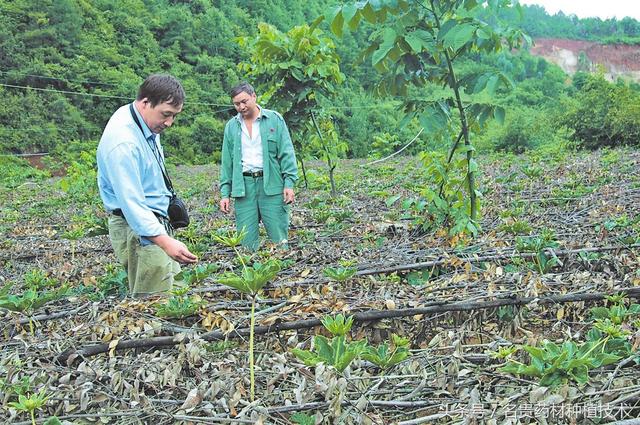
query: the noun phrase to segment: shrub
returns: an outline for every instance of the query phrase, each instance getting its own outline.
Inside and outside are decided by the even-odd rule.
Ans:
[[[8,188],[14,188],[30,180],[35,181],[41,181],[50,176],[48,173],[39,170],[30,166],[26,160],[17,157],[9,156],[0,156],[0,186]]]
[[[566,113],[560,118],[560,123],[566,125],[572,132],[572,139],[577,142],[579,146],[589,149],[597,149],[605,146],[638,145],[640,141],[640,94],[629,86],[625,84],[612,84],[605,80],[602,74],[594,76],[589,76],[576,95],[576,101],[572,102]]]
[[[556,143],[562,138],[554,128],[549,118],[549,112],[545,110],[541,111],[533,108],[524,108],[520,109],[513,109],[507,112],[505,124],[497,128],[494,128],[493,133],[489,132],[489,137],[493,137],[494,149],[519,154],[529,150],[535,149],[543,145],[551,143]]]

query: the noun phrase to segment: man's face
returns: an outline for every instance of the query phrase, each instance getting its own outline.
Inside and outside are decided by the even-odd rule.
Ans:
[[[173,105],[166,102],[160,103],[152,107],[150,101],[146,98],[141,101],[141,108],[140,113],[148,127],[153,133],[158,134],[164,131],[164,130],[172,125],[178,113],[180,113],[183,105]]]
[[[248,118],[253,117],[257,110],[256,97],[255,93],[251,95],[245,92],[241,92],[232,98],[233,104],[237,112],[241,114],[244,118]]]

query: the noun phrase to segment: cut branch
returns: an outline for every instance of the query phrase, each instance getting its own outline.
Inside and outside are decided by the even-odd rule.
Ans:
[[[429,261],[403,264],[374,269],[364,269],[356,272],[356,276],[360,276],[373,275],[416,270],[421,270],[438,266],[443,266],[449,264],[454,256],[446,253],[441,258]],[[621,250],[627,250],[635,248],[640,248],[640,244],[634,244],[630,245],[617,245],[597,247],[588,247],[569,250],[558,250],[546,249],[544,253],[554,255],[557,257],[564,257],[582,252],[599,252]],[[492,261],[509,260],[513,258],[532,259],[538,255],[535,253],[520,253],[516,251],[510,251],[506,253],[471,257],[454,257],[460,259],[464,263],[476,263]],[[332,281],[327,278],[315,278],[309,279],[285,282],[279,281],[275,284],[268,284],[265,289],[281,286],[295,286],[313,284],[320,284]],[[228,287],[221,285],[196,288],[190,291],[191,293],[218,292],[223,292],[228,291]]]
[[[366,405],[373,407],[402,408],[420,408],[437,407],[441,404],[438,402],[427,400],[415,401],[393,400],[368,400]],[[309,403],[270,408],[266,409],[268,414],[285,413],[313,410],[325,409],[331,405],[327,402],[309,402]],[[356,401],[345,400],[340,404],[344,407],[356,405]]]
[[[387,274],[400,271],[419,270],[436,266],[445,265],[450,262],[452,257],[429,261],[405,264],[378,269],[360,270],[355,275]],[[558,257],[563,257],[582,252],[598,252],[616,250],[622,250],[640,247],[640,243],[627,246],[612,246],[583,248],[570,250],[558,250],[546,249],[544,253],[554,255]],[[538,253],[519,253],[514,251],[509,253],[463,258],[459,258],[466,263],[475,263],[499,260],[507,260],[515,257],[527,259],[534,258]]]
[[[501,298],[485,302],[470,302],[466,301],[451,303],[445,301],[424,307],[388,310],[372,310],[353,314],[354,321],[359,323],[393,318],[432,314],[457,311],[470,311],[494,308],[511,305],[515,306],[529,304],[535,302],[540,305],[549,304],[558,304],[570,302],[595,301],[602,300],[611,293],[572,293],[571,294],[543,297]],[[142,339],[119,341],[113,350],[167,347],[191,341],[190,335],[181,334],[176,336],[167,336]],[[77,349],[72,348],[60,353],[55,360],[60,363],[70,365],[82,358],[108,352],[111,344],[98,344]],[[294,322],[276,323],[272,325],[255,327],[255,335],[259,335],[290,330],[296,330],[312,328],[321,325],[321,321],[317,319],[308,319]],[[202,340],[209,341],[222,340],[230,338],[243,338],[249,336],[250,328],[245,328],[232,331],[226,334],[220,331],[214,331],[199,335]],[[633,298],[640,298],[640,288],[629,288],[617,290]]]

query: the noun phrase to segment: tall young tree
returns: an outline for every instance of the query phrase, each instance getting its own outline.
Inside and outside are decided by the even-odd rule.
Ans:
[[[510,0],[368,0],[336,7],[331,20],[331,30],[340,37],[346,24],[353,31],[364,20],[374,25],[371,44],[363,53],[384,76],[378,90],[383,94],[401,96],[404,100],[404,107],[407,121],[416,117],[427,131],[435,132],[452,126],[453,115],[458,133],[454,138],[449,157],[449,162],[458,149],[466,154],[466,178],[469,201],[470,227],[476,226],[479,205],[475,183],[475,177],[478,167],[473,157],[474,149],[471,142],[471,131],[481,128],[488,118],[504,119],[504,109],[486,101],[486,96],[477,96],[486,90],[492,95],[500,85],[510,86],[508,78],[497,71],[458,78],[455,64],[466,55],[477,52],[496,52],[504,47],[515,48],[527,38],[520,30],[493,26],[477,18],[478,11],[496,11],[513,5]],[[442,92],[426,96],[421,88],[428,82],[432,82],[447,89]],[[462,140],[465,147],[459,147]]]

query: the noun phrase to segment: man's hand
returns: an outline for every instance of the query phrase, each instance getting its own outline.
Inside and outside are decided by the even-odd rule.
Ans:
[[[166,252],[168,256],[169,256],[176,261],[182,263],[194,263],[198,260],[196,256],[189,251],[185,244],[167,235],[159,235],[154,237],[148,237],[148,239],[152,241]]]
[[[228,198],[224,198],[220,200],[219,204],[220,208],[223,213],[228,213],[230,209],[230,199]]]
[[[284,203],[287,204],[291,204],[293,203],[295,199],[294,190],[290,188],[285,188],[283,192],[284,199]]]

